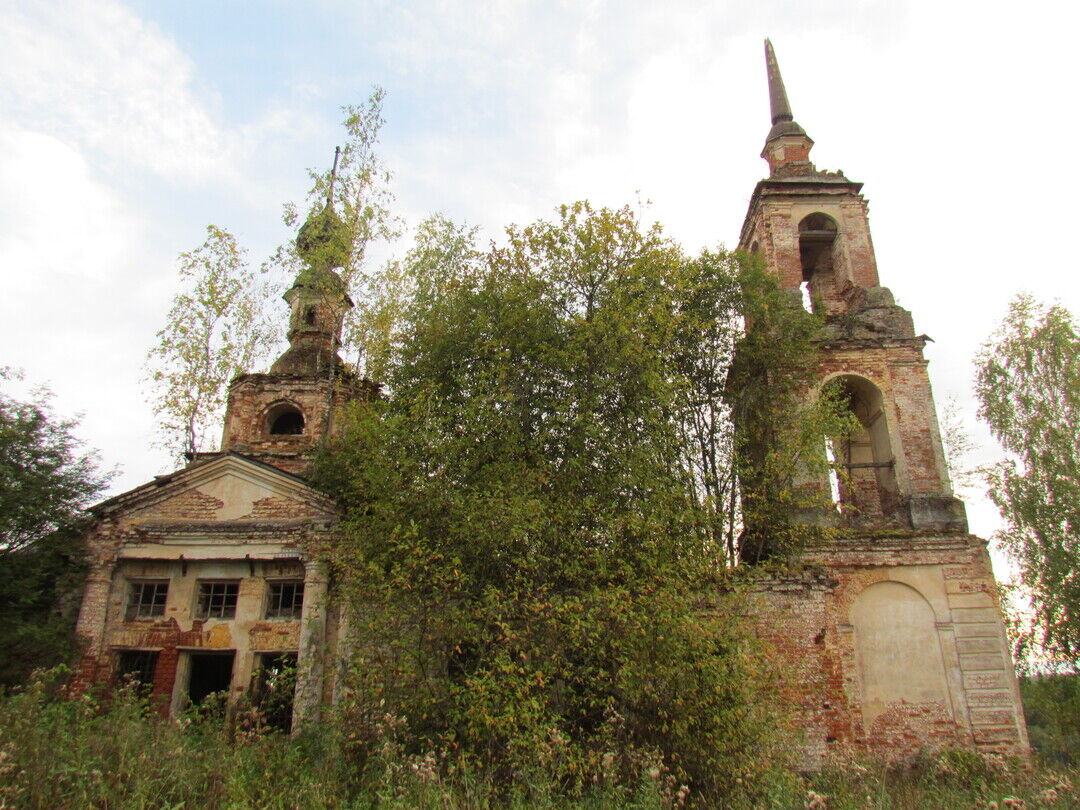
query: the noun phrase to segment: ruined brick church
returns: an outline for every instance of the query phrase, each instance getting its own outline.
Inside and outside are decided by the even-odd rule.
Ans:
[[[810,483],[836,495],[837,509],[805,518],[841,524],[837,538],[803,553],[799,572],[761,587],[757,622],[787,663],[788,681],[800,709],[806,766],[813,767],[834,746],[855,745],[895,758],[934,745],[965,745],[1002,753],[1027,751],[1026,729],[986,544],[968,533],[963,504],[952,495],[923,352],[925,336],[916,336],[911,317],[880,284],[861,184],[816,168],[809,158],[813,142],[793,118],[772,47],[765,42],[772,122],[762,154],[771,171],[753,190],[738,248],[758,254],[783,287],[808,297],[827,319],[821,338],[820,381],[840,380],[861,426],[835,450],[842,477]],[[335,538],[336,504],[305,481],[311,451],[319,441],[338,432],[338,409],[348,401],[370,397],[374,388],[343,373],[337,350],[341,317],[352,304],[333,268],[342,263],[315,246],[337,217],[329,204],[302,227],[296,244],[307,265],[285,296],[290,306],[289,347],[265,374],[242,374],[231,385],[219,452],[198,454],[187,466],[96,505],[88,542],[92,562],[77,627],[85,648],[76,675],[83,685],[112,683],[125,676],[142,682],[163,711],[175,712],[215,691],[238,697],[286,664],[296,666],[293,728],[315,719],[340,686],[348,616],[336,605],[326,571],[310,550]]]

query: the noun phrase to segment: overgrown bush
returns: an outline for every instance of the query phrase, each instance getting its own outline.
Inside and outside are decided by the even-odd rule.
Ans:
[[[1075,766],[1080,764],[1080,677],[1074,674],[1045,674],[1025,677],[1019,681],[1030,741],[1037,755],[1052,766]]]
[[[376,764],[385,745],[404,757],[433,753],[441,774],[449,761],[485,777],[504,794],[581,796],[602,783],[628,791],[669,779],[681,801],[707,806],[759,804],[766,773],[784,770],[783,710],[767,655],[746,621],[734,561],[735,437],[725,421],[724,382],[745,296],[773,295],[770,317],[806,319],[747,258],[715,251],[688,258],[656,228],[642,230],[630,210],[595,210],[581,203],[561,209],[559,220],[509,229],[506,245],[480,253],[466,233],[440,220],[430,224],[402,269],[401,317],[384,359],[386,397],[357,407],[317,467],[316,481],[336,496],[345,513],[339,542],[323,551],[352,617],[354,657],[345,716],[361,760]],[[748,415],[764,407],[795,413],[797,385],[766,399],[740,399]],[[784,340],[783,363],[801,368],[794,347],[810,352],[808,328]],[[793,460],[768,467],[789,475],[800,455],[789,443],[769,449],[774,460],[790,451]],[[755,368],[783,374],[765,358]]]
[[[37,674],[22,692],[0,697],[0,806],[15,808],[207,808],[350,808],[625,807],[658,809],[680,805],[679,787],[667,774],[643,775],[630,786],[600,780],[571,802],[544,784],[523,784],[508,792],[459,761],[432,753],[411,756],[387,740],[375,758],[362,762],[352,754],[347,740],[357,735],[335,722],[326,722],[296,740],[238,716],[231,722],[193,714],[174,722],[154,714],[132,689],[122,689],[99,700],[89,696],[67,697],[63,686],[68,674],[63,668]]]

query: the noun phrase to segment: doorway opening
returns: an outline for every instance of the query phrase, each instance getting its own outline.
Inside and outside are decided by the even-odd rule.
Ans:
[[[190,653],[190,670],[188,694],[191,704],[200,705],[212,694],[222,692],[227,694],[231,684],[235,652],[200,653]]]
[[[263,713],[266,724],[270,727],[287,733],[291,730],[294,698],[296,689],[297,661],[297,652],[280,652],[278,653],[263,653],[258,656],[258,665],[254,673],[252,689],[252,701]]]

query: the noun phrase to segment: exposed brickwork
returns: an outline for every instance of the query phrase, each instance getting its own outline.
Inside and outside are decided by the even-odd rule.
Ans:
[[[192,657],[201,652],[219,651],[234,653],[231,692],[241,693],[250,683],[260,655],[300,651],[303,619],[265,619],[270,583],[307,581],[313,564],[304,562],[308,545],[330,543],[336,518],[333,503],[294,478],[235,455],[206,456],[182,471],[115,498],[98,507],[101,518],[86,539],[93,559],[77,627],[86,651],[76,667],[73,689],[113,684],[119,653],[129,650],[157,652],[150,696],[158,710],[167,714],[183,704]],[[127,619],[126,610],[133,582],[149,580],[168,582],[164,617]],[[223,618],[198,618],[199,586],[204,581],[237,583],[236,615]],[[206,494],[206,488],[241,499],[241,507]],[[304,595],[304,613],[319,610]],[[247,508],[247,513],[230,520],[221,518]],[[314,662],[301,660],[301,665],[311,667]]]
[[[291,473],[300,475],[307,471],[310,451],[325,437],[338,435],[341,427],[338,418],[347,402],[368,399],[375,395],[376,387],[365,380],[358,380],[344,375],[332,378],[328,375],[318,377],[275,374],[250,374],[238,377],[231,385],[221,446],[223,451],[232,450],[258,459]],[[294,435],[276,435],[271,433],[271,414],[281,405],[292,406],[302,414],[304,421],[303,433]]]
[[[992,752],[1026,752],[1026,738],[1015,677],[994,592],[994,582],[983,542],[970,536],[935,537],[910,535],[874,538],[848,538],[804,554],[806,566],[800,575],[764,583],[758,595],[760,630],[785,661],[788,687],[801,715],[800,725],[806,732],[803,753],[805,767],[817,767],[831,748],[857,746],[889,758],[911,757],[921,749],[955,745],[972,745]],[[866,668],[858,653],[858,628],[853,625],[853,605],[870,586],[880,583],[899,583],[918,592],[933,610],[934,620],[925,629],[935,637],[945,668],[945,702],[897,701],[867,723],[863,708]]]
[[[188,490],[164,502],[152,505],[141,511],[141,516],[167,520],[176,520],[199,521],[216,519],[216,513],[225,504],[222,500],[203,493],[198,490]]]
[[[252,511],[244,518],[254,520],[272,520],[306,518],[313,515],[313,511],[308,505],[294,499],[277,496],[271,496],[254,502]]]

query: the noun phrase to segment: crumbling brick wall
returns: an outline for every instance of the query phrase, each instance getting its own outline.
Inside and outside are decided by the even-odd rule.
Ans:
[[[788,575],[766,580],[757,593],[758,621],[762,633],[785,663],[787,685],[805,735],[802,752],[804,768],[818,768],[830,752],[852,747],[892,760],[910,757],[922,749],[961,745],[996,753],[1025,754],[1028,746],[1019,695],[985,544],[971,535],[930,536],[913,533],[883,534],[879,536],[844,537],[804,554],[798,566]],[[879,621],[873,628],[877,639],[860,638],[859,606],[873,586],[888,585],[926,613],[922,636],[914,638],[899,631],[890,639],[890,626],[902,626],[907,604],[889,602],[893,592],[877,588],[886,596],[874,605]],[[880,654],[891,645],[912,671],[897,666],[883,674],[870,657]],[[926,668],[919,660],[940,668],[937,699],[925,699]],[[872,699],[884,692],[892,699],[883,702]]]

